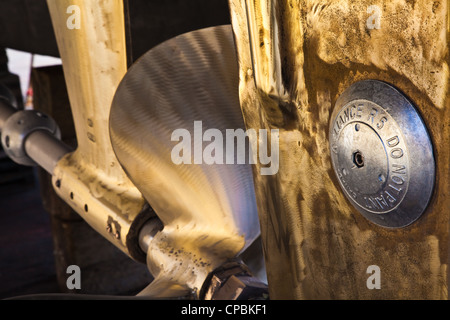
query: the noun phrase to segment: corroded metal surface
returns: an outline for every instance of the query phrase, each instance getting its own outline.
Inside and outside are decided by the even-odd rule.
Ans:
[[[358,0],[324,1],[290,0],[285,1],[229,0],[240,65],[240,100],[247,128],[280,128],[280,170],[276,176],[260,176],[257,164],[254,171],[255,188],[265,254],[271,298],[343,299],[348,298],[412,298],[425,299],[448,298],[449,225],[450,191],[449,179],[450,137],[450,111],[448,91],[448,1],[374,1]],[[335,102],[345,89],[355,82],[366,79],[376,79],[390,83],[399,89],[414,103],[428,128],[435,149],[436,169],[436,187],[429,206],[421,218],[409,227],[397,230],[387,230],[371,223],[362,217],[343,194],[331,165],[328,131]],[[365,284],[369,275],[365,272],[370,265],[380,266],[382,280],[380,290],[369,290]],[[378,5],[378,14],[368,7]]]
[[[76,130],[78,147],[76,151],[63,158],[55,168],[53,179],[56,192],[97,231],[123,251],[130,254],[126,240],[132,223],[145,206],[145,199],[128,178],[118,162],[111,146],[108,121],[112,99],[118,84],[127,70],[123,8],[123,0],[89,1],[47,0],[61,57]],[[67,27],[67,21],[71,15],[66,12],[71,4],[80,7],[80,29],[71,29]],[[113,220],[115,227],[114,232],[108,232],[107,227]]]
[[[185,130],[192,138],[187,145],[194,147],[188,158],[196,158],[198,138],[204,138],[203,131],[198,132],[194,122],[201,121],[206,136],[207,129],[217,130],[224,138],[227,131],[244,128],[238,93],[238,68],[230,25],[199,30],[176,37],[152,49],[131,67],[119,86],[112,105],[110,123],[112,144],[121,164],[162,221],[164,228],[152,238],[148,245],[147,262],[155,280],[143,294],[158,296],[176,294],[178,287],[188,288],[198,295],[207,275],[225,261],[236,256],[253,242],[260,232],[250,165],[242,164],[175,163],[172,157],[174,147],[178,144],[173,138],[175,130]],[[219,150],[225,155],[225,138]]]

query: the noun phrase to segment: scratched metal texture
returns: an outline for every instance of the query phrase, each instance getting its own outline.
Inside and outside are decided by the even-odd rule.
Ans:
[[[280,169],[276,176],[260,176],[256,164],[254,179],[271,299],[448,299],[448,286],[450,191],[450,113],[448,87],[448,1],[299,0],[276,1],[254,0],[230,0],[232,23],[238,50],[240,69],[241,106],[247,128],[278,128],[280,132]],[[399,89],[414,103],[427,126],[433,143],[436,165],[436,184],[430,204],[421,218],[406,228],[390,230],[372,224],[361,215],[344,196],[331,165],[328,134],[331,115],[338,97],[353,83],[367,79],[375,79],[390,83]],[[369,265],[379,265],[381,272],[381,290],[368,290],[366,283],[369,276],[366,272]],[[367,29],[367,21],[374,13],[367,10],[373,4],[381,9],[381,29]]]
[[[177,129],[187,129],[190,133],[194,144],[194,121],[202,121],[203,131],[212,128],[219,129],[225,138],[225,129],[245,128],[239,104],[238,69],[231,25],[204,29],[179,36],[152,49],[133,65],[120,84],[112,105],[110,120],[111,141],[116,155],[130,178],[142,193],[164,224],[164,228],[153,240],[148,252],[148,263],[152,272],[156,277],[153,287],[169,287],[171,283],[182,285],[199,290],[205,276],[227,258],[232,258],[249,246],[260,233],[251,170],[250,165],[204,164],[174,164],[170,154],[179,141],[171,141],[172,132]]]

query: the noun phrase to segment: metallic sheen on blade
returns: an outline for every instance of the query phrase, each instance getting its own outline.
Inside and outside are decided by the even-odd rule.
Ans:
[[[157,279],[154,283],[169,282],[175,286],[184,285],[193,290],[199,290],[207,274],[226,260],[236,256],[251,244],[259,235],[260,230],[257,213],[251,168],[249,164],[175,164],[171,158],[172,149],[178,142],[171,140],[172,133],[179,128],[189,130],[194,142],[194,121],[201,121],[203,131],[212,128],[220,130],[225,138],[225,129],[245,129],[239,102],[239,84],[238,67],[231,26],[221,26],[196,31],[176,37],[152,49],[133,65],[123,79],[113,100],[110,119],[110,129],[113,148],[122,166],[160,218],[165,228],[155,236],[149,248],[147,260],[151,271]]]

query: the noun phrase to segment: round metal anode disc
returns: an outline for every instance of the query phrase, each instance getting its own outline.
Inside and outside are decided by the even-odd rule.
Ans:
[[[432,145],[425,126],[416,109],[405,96],[389,84],[374,80],[365,80],[353,84],[339,97],[332,115],[329,133],[332,164],[342,189],[347,197],[363,216],[378,225],[391,228],[405,227],[417,220],[424,213],[432,194],[435,177],[435,165]]]

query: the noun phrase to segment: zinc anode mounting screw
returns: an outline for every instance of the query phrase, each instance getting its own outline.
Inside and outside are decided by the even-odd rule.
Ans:
[[[362,168],[364,165],[364,157],[360,151],[356,151],[353,155],[353,160],[354,164],[359,168]]]

